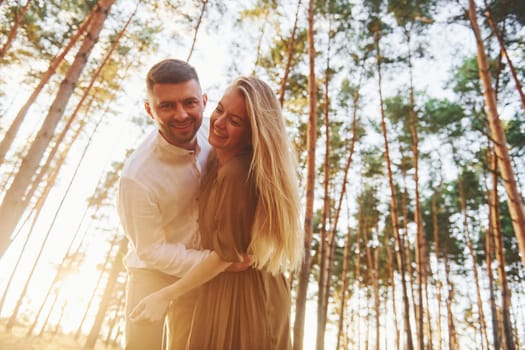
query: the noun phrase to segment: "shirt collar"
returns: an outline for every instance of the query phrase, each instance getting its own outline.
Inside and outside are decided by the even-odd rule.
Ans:
[[[199,154],[200,150],[200,147],[197,141],[196,149],[194,150],[188,150],[184,148],[173,145],[166,141],[157,129],[156,136],[156,143],[158,148],[164,152],[167,152],[173,155],[177,155],[182,156],[190,155]],[[195,135],[195,139],[197,140],[197,138]]]

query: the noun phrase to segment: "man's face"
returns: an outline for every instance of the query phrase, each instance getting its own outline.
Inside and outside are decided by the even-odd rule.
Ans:
[[[168,143],[180,147],[192,149],[195,145],[194,138],[198,130],[202,123],[203,112],[207,101],[207,96],[202,94],[199,84],[194,80],[184,82],[175,84],[168,83],[164,84],[155,84],[152,90],[149,94],[149,100],[145,104],[146,111],[156,122],[159,128],[160,133]]]

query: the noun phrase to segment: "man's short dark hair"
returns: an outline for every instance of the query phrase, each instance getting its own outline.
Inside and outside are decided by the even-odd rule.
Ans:
[[[148,92],[152,91],[154,84],[168,83],[175,84],[194,80],[199,84],[199,79],[196,71],[193,66],[184,61],[176,59],[165,59],[152,66],[147,75],[146,82]]]

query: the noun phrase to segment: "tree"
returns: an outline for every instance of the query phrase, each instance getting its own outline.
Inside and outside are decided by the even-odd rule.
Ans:
[[[498,158],[497,164],[504,182],[509,207],[514,229],[518,242],[523,265],[525,266],[525,210],[523,204],[523,200],[518,190],[516,181],[510,158],[505,134],[502,127],[497,108],[496,97],[491,78],[488,60],[485,51],[484,45],[477,20],[476,6],[473,0],[469,0],[468,15],[475,38],[477,47],[478,55],[477,55],[480,79],[482,83],[483,87],[486,108],[492,139],[494,143],[495,151]]]
[[[406,258],[403,251],[404,244],[401,238],[399,230],[398,209],[390,155],[389,147],[388,134],[386,126],[382,88],[381,69],[383,59],[380,48],[381,32],[381,28],[383,24],[378,17],[374,17],[369,24],[369,28],[374,38],[376,53],[376,60],[378,79],[378,86],[381,114],[381,126],[383,137],[386,165],[391,198],[390,208],[393,231],[396,243],[396,254],[401,275],[401,281],[403,304],[404,325],[406,340],[406,345],[409,350],[413,350],[413,343],[410,322],[410,310],[408,298],[408,293],[406,285],[405,270]]]
[[[16,13],[14,22],[6,41],[0,49],[0,61],[1,61],[10,47],[12,43],[12,42],[15,38],[19,27],[22,21],[27,10],[31,4],[31,0],[27,0],[26,4]]]
[[[30,107],[34,103],[44,87],[56,72],[57,69],[71,49],[76,45],[90,24],[98,8],[96,5],[75,33],[69,40],[67,45],[62,50],[60,54],[53,58],[46,72],[41,77],[37,86],[19,111],[6,132],[0,144],[0,166],[4,162],[6,155],[10,148],[19,130]]]
[[[34,140],[18,172],[6,193],[0,206],[0,221],[2,225],[0,229],[0,255],[1,257],[9,245],[10,237],[25,209],[23,205],[27,188],[31,182],[32,175],[37,171],[41,159],[53,135],[55,129],[63,114],[77,82],[88,60],[90,54],[98,39],[99,34],[102,29],[108,13],[115,0],[100,0],[97,10],[86,36],[75,58],[59,88],[45,120]]]
[[[308,7],[308,51],[309,65],[308,88],[309,114],[308,122],[307,143],[308,160],[307,171],[306,196],[304,227],[305,233],[305,254],[303,262],[300,269],[298,285],[297,287],[296,312],[293,331],[293,346],[294,350],[301,350],[303,347],[306,297],[309,280],[310,270],[311,255],[310,251],[312,242],[313,220],[313,211],[315,180],[315,157],[317,133],[316,120],[317,116],[316,103],[316,96],[317,90],[315,76],[315,55],[314,32],[314,0],[309,0]]]

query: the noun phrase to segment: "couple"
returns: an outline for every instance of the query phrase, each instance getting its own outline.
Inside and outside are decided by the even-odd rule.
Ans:
[[[122,173],[119,189],[118,208],[122,224],[130,243],[126,261],[128,273],[126,316],[126,349],[161,349],[164,316],[168,314],[166,345],[170,349],[291,349],[290,326],[290,288],[283,272],[299,267],[304,245],[300,221],[300,206],[294,157],[286,134],[284,122],[276,96],[266,83],[254,77],[239,77],[226,90],[210,117],[210,126],[202,125],[207,96],[201,92],[198,76],[193,67],[182,61],[169,58],[156,64],[149,71],[146,80],[148,99],[144,107],[158,127],[128,159]]]

